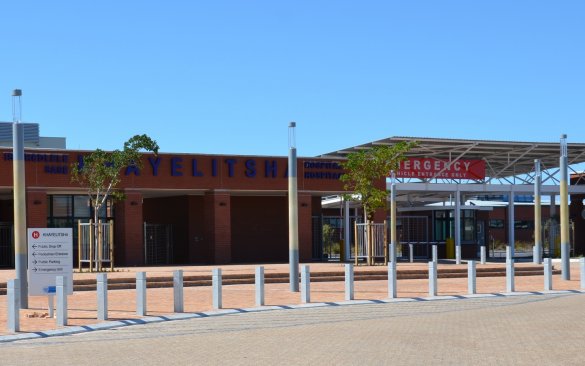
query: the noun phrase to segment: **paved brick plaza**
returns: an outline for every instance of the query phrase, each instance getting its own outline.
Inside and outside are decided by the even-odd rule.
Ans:
[[[96,291],[78,291],[68,298],[69,306],[69,325],[84,325],[98,323],[96,309]],[[56,320],[42,317],[47,311],[47,297],[30,297],[29,302],[30,309],[21,311],[21,332],[31,332],[55,329]],[[112,290],[108,292],[109,320],[116,320],[137,318],[135,311],[135,290]],[[108,273],[109,278],[135,277],[136,271],[146,271],[148,277],[171,276],[175,269],[183,269],[185,276],[210,274],[213,266],[187,266],[183,267],[142,267],[120,268],[118,272]],[[223,286],[223,308],[241,308],[254,307],[254,284]],[[212,310],[211,285],[184,288],[185,312],[198,312]],[[148,315],[167,315],[173,313],[173,299],[172,288],[149,288],[147,293]],[[340,301],[344,300],[344,283],[339,281],[333,282],[311,282],[311,302]],[[290,293],[288,284],[265,284],[266,305],[287,305],[300,303],[300,293]],[[387,281],[382,280],[355,282],[355,299],[383,299],[387,297]],[[428,281],[424,279],[405,280],[398,280],[398,297],[428,297]],[[455,295],[467,293],[467,278],[438,278],[438,295]],[[506,291],[506,277],[477,277],[477,293],[501,293]],[[579,272],[578,263],[571,263],[571,281],[563,281],[559,275],[553,275],[553,290],[580,290]],[[543,291],[543,276],[517,276],[515,283],[516,291]],[[253,273],[255,265],[221,265],[223,275],[235,273]],[[311,272],[330,271],[343,271],[343,264],[335,263],[310,263]],[[6,327],[6,296],[0,296],[0,334],[9,334]],[[265,273],[287,272],[288,264],[266,264]],[[398,269],[420,269],[427,268],[427,263],[398,263]],[[14,270],[2,270],[0,274],[0,283],[14,277]],[[356,272],[386,269],[382,266],[356,267]],[[95,278],[95,273],[74,273],[75,279]],[[450,267],[466,268],[467,265],[439,264],[439,268]],[[489,263],[484,266],[504,267],[502,263]],[[555,263],[555,268],[560,268],[559,263]]]

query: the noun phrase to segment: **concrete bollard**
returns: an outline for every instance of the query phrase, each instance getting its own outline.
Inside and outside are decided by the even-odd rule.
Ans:
[[[428,263],[429,273],[429,296],[437,296],[437,266],[432,261]]]
[[[544,291],[548,291],[552,290],[552,266],[551,259],[549,258],[545,258],[543,262],[544,283]]]
[[[486,246],[480,246],[480,263],[483,265],[487,264],[486,263]]]
[[[173,273],[173,289],[174,311],[176,313],[184,313],[184,289],[183,270],[175,270]]]
[[[310,270],[309,265],[302,265],[301,270],[301,302],[304,303],[309,303],[310,301]]]
[[[10,332],[20,332],[20,319],[19,315],[20,307],[20,279],[13,279],[8,281],[7,286],[7,305],[8,309],[7,320],[7,327]]]
[[[468,263],[468,293],[471,294],[476,294],[476,262],[473,260],[469,260]]]
[[[214,268],[212,271],[212,277],[213,307],[215,309],[222,309],[222,273],[220,268]]]
[[[461,264],[461,246],[459,245],[455,245],[456,257],[456,264]]]
[[[147,313],[147,306],[146,283],[146,272],[137,272],[136,275],[136,314],[139,316],[145,316]]]
[[[354,300],[354,269],[352,264],[345,264],[345,300]]]
[[[108,302],[107,293],[108,289],[107,278],[107,273],[99,273],[96,280],[97,282],[96,294],[97,298],[97,319],[103,321],[108,319]]]
[[[67,290],[66,283],[67,276],[56,276],[56,284],[57,306],[57,326],[62,327],[68,325],[67,302]]]
[[[265,304],[264,279],[264,267],[262,266],[257,266],[255,270],[255,302],[256,306],[264,306]]]
[[[435,244],[433,244],[432,247],[432,260],[436,265],[438,262],[438,246]]]
[[[585,290],[585,258],[579,258],[579,268],[581,271],[581,290]]]
[[[388,263],[388,298],[396,298],[397,296],[397,282],[396,263],[395,261],[393,262]]]
[[[514,259],[512,255],[512,248],[509,244],[507,247],[506,245],[506,288],[507,292],[514,292],[515,290],[515,280],[514,275],[515,277],[514,268]]]
[[[414,259],[414,245],[411,243],[409,243],[409,259],[410,263],[413,263]]]

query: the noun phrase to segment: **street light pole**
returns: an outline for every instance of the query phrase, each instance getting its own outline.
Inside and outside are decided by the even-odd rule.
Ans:
[[[28,308],[27,252],[26,221],[25,179],[24,138],[24,126],[21,122],[21,101],[22,91],[16,88],[12,93],[13,127],[13,181],[14,231],[15,259],[15,265],[16,279],[20,280],[20,302],[22,310]]]
[[[297,180],[297,165],[295,129],[297,123],[289,122],[289,146],[288,169],[288,190],[289,224],[289,272],[290,292],[299,292],[299,254],[298,231],[298,203]]]

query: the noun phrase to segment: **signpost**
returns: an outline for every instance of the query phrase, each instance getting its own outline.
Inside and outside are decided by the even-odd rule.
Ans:
[[[27,233],[28,241],[28,283],[29,295],[36,296],[49,295],[49,304],[56,292],[56,276],[63,276],[67,278],[67,294],[73,294],[73,273],[72,250],[72,228],[29,228]]]

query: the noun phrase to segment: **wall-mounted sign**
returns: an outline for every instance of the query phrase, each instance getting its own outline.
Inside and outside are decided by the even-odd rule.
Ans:
[[[401,178],[418,178],[423,179],[436,178],[459,179],[485,179],[485,161],[481,160],[465,160],[461,159],[454,161],[441,160],[432,158],[409,158],[400,163],[400,167],[395,176]]]
[[[55,294],[56,276],[67,276],[67,290],[68,294],[73,294],[72,245],[72,228],[29,228],[27,237],[28,241],[28,282],[30,295],[48,295]]]

